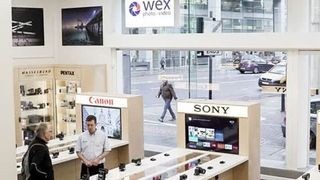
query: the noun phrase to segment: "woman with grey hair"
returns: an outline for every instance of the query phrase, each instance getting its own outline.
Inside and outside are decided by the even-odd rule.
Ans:
[[[54,175],[53,168],[47,144],[50,139],[52,135],[52,133],[50,129],[46,123],[40,123],[36,130],[36,136],[30,144],[26,153],[23,159],[23,164],[24,170],[23,174],[24,172],[25,179],[30,180],[54,180]]]

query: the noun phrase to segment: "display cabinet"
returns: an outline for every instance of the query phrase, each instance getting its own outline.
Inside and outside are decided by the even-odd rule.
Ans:
[[[31,65],[29,66],[17,66],[14,68],[15,104],[16,139],[16,146],[27,145],[34,136],[35,135],[34,131],[37,125],[41,122],[45,122],[52,126],[53,138],[58,134],[62,133],[66,136],[76,134],[76,130],[78,127],[76,121],[76,116],[75,99],[76,95],[82,91],[89,92],[89,91],[104,92],[106,91],[106,65]]]
[[[57,117],[56,115],[57,121],[57,132],[61,132],[64,134],[69,135],[76,134],[76,121],[75,100],[75,96],[80,90],[80,81],[72,81],[56,80],[56,109]]]
[[[55,68],[55,93],[56,111],[57,133],[62,133],[66,135],[71,135],[76,134],[76,117],[75,100],[76,94],[81,92],[81,83],[80,68],[61,68],[57,67],[59,68]]]
[[[52,130],[54,131],[55,124],[53,116],[54,116],[54,111],[53,90],[54,86],[53,81],[53,68],[40,68],[18,69],[16,74],[19,78],[16,84],[17,88],[16,89],[18,96],[16,96],[16,103],[19,108],[16,111],[17,122],[16,127],[18,127],[16,133],[17,140],[17,144],[22,145],[27,145],[35,135],[34,131],[37,125],[42,122],[48,123],[53,129]]]

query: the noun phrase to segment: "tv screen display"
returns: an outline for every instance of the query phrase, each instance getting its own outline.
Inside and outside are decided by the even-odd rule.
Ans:
[[[238,118],[231,118],[212,116],[199,115],[189,114],[185,114],[186,132],[186,146],[187,148],[203,150],[219,152],[235,154],[239,154],[239,123]]]
[[[96,116],[97,120],[97,129],[101,130],[107,134],[109,138],[120,139],[121,139],[121,110],[120,108],[108,107],[94,106],[86,105],[82,105],[82,131],[86,131],[87,130],[86,119],[89,115],[93,115]]]

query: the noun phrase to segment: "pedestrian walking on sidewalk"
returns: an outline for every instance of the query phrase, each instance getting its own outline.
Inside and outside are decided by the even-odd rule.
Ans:
[[[176,94],[173,88],[172,84],[168,83],[168,81],[167,80],[163,80],[162,85],[161,83],[160,89],[157,96],[159,99],[160,95],[161,95],[164,101],[164,107],[163,112],[160,118],[159,119],[160,122],[163,122],[163,120],[166,114],[166,113],[168,109],[172,117],[172,121],[176,120],[176,116],[171,107],[171,102],[174,97],[175,101],[177,98]]]
[[[160,69],[165,70],[165,59],[163,57],[160,61],[160,65],[161,65]]]

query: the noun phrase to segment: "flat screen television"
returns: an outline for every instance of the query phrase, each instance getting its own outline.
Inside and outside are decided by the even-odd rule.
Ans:
[[[121,139],[122,130],[121,127],[121,110],[120,108],[108,107],[98,106],[86,105],[82,105],[82,131],[86,131],[87,130],[86,119],[89,115],[93,115],[96,116],[97,120],[97,129],[101,130],[107,134],[109,138],[120,139]]]
[[[239,122],[238,118],[221,117],[189,114],[185,114],[186,132],[186,146],[187,148],[203,150],[219,152],[235,154],[239,154]]]

